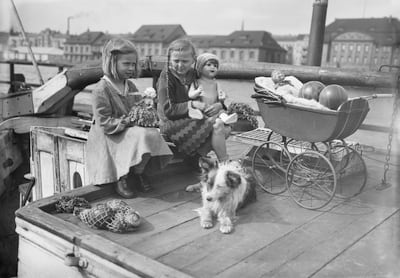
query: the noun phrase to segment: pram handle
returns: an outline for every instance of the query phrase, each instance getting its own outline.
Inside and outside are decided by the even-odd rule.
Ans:
[[[360,97],[365,99],[368,100],[380,98],[391,98],[394,96],[391,94],[371,94],[373,95],[364,96]]]

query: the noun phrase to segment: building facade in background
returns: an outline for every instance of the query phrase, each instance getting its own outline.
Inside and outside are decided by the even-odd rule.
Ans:
[[[167,49],[170,43],[176,39],[188,36],[185,31],[181,25],[177,24],[175,25],[143,25],[129,38],[136,46],[138,50],[141,57],[150,56],[165,56],[167,53]]]
[[[49,47],[31,47],[31,49],[37,62],[50,63],[62,62],[64,53],[62,49]],[[23,46],[19,46],[14,48],[8,49],[4,55],[4,58],[8,60],[17,60],[32,61],[32,57],[27,47]]]
[[[5,55],[8,50],[9,46],[8,47],[9,36],[10,36],[9,32],[0,32],[0,59],[6,59],[5,56]]]
[[[222,62],[261,62],[282,63],[286,63],[286,50],[279,45],[269,32],[263,31],[252,31],[243,30],[239,31],[235,31],[226,36],[190,36],[191,39],[196,46],[199,53],[209,52],[218,56]]]
[[[46,28],[46,29],[37,34],[35,33],[26,33],[27,39],[35,55],[35,60],[48,63],[54,63],[61,62],[64,58],[64,44],[68,37],[66,34]],[[28,44],[20,33],[13,31],[8,32],[7,47],[3,52],[2,57],[5,59],[15,59],[31,61],[32,58],[27,47]]]
[[[64,49],[64,44],[68,37],[66,34],[46,28],[46,29],[37,34],[35,33],[26,33],[26,36],[32,47],[41,47]],[[22,36],[19,32],[11,31],[9,34],[8,44],[10,48],[11,47],[27,46],[27,44]]]
[[[342,19],[337,19],[326,27],[321,66],[362,69],[371,70],[378,70],[381,65],[391,65],[400,66],[400,22],[397,18],[387,17],[382,18],[364,18]]]
[[[103,45],[106,41],[115,36],[122,36],[134,42],[137,47],[141,57],[152,56],[165,56],[169,45],[174,39],[186,37],[191,39],[198,49],[199,54],[206,52],[214,53],[224,62],[260,62],[283,63],[297,65],[307,65],[309,36],[304,34],[296,35],[273,35],[266,31],[239,30],[227,35],[188,35],[180,24],[165,25],[142,25],[135,33],[121,34],[111,34],[100,32],[87,31],[79,35],[67,35],[47,28],[38,34],[26,33],[31,47],[40,47],[41,57],[48,57],[50,61],[56,58],[73,63],[78,63],[100,59]],[[326,67],[334,67],[376,70],[382,65],[391,65],[400,66],[400,24],[399,19],[390,17],[382,18],[365,18],[337,19],[326,27],[324,41],[321,66]],[[12,31],[0,36],[0,51],[3,57],[26,57],[26,53],[23,49],[27,44],[19,33]],[[60,59],[60,48],[64,53]]]
[[[136,46],[141,57],[151,56],[153,57],[162,56],[166,56],[169,44],[174,40],[180,38],[188,38],[192,40],[199,53],[210,52],[216,54],[224,62],[238,62],[242,61],[251,62],[264,62],[285,63],[286,50],[281,47],[272,37],[270,33],[263,31],[236,31],[226,36],[188,36],[181,25],[142,25],[135,33],[131,34],[115,35],[105,34],[101,32],[86,32],[77,36],[72,36],[65,42],[64,55],[67,60],[73,62],[81,62],[100,59],[102,47],[107,40],[114,36],[122,36],[132,41]]]
[[[101,54],[102,46],[111,36],[108,35],[102,32],[94,32],[89,30],[79,35],[73,35],[68,38],[65,43],[64,48],[64,58],[68,61],[75,63],[80,63],[93,60],[97,60],[101,58]]]
[[[282,46],[286,51],[286,63],[293,65],[307,65],[308,49],[309,39],[309,35],[303,34],[298,35],[275,35],[273,36],[280,46]]]

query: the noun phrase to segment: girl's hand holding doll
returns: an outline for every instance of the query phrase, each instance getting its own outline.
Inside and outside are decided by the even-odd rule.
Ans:
[[[189,97],[189,98],[193,99],[197,99],[199,96],[200,98],[200,96],[203,91],[203,90],[202,86],[200,86],[196,89],[192,89],[192,86],[188,93]]]
[[[215,115],[219,113],[222,109],[222,104],[218,102],[219,103],[215,103],[208,106],[204,111],[205,114],[210,117]]]
[[[206,104],[204,102],[193,100],[191,103],[192,107],[200,110],[203,111],[206,109]]]

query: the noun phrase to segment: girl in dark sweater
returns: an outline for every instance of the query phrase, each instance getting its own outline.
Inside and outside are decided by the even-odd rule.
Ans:
[[[157,85],[158,97],[158,112],[160,119],[160,128],[162,133],[178,147],[178,150],[190,156],[206,156],[209,151],[213,150],[219,161],[224,161],[228,159],[226,144],[226,139],[230,132],[230,127],[223,124],[222,122],[216,123],[216,119],[219,113],[223,108],[222,103],[218,102],[211,105],[207,105],[203,102],[196,100],[191,100],[188,95],[189,87],[196,77],[195,71],[193,67],[196,59],[196,53],[194,45],[188,39],[179,39],[172,42],[168,49],[168,60],[166,68],[162,71]],[[203,119],[191,119],[188,114],[189,106],[201,110],[205,116]]]

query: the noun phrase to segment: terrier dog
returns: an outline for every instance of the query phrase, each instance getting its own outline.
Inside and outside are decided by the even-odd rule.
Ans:
[[[213,218],[216,216],[220,224],[219,230],[223,233],[227,234],[233,232],[233,223],[236,217],[236,211],[249,203],[256,200],[255,180],[250,171],[243,167],[239,161],[229,161],[218,164],[215,160],[207,158],[200,158],[199,164],[202,171],[201,178],[202,207],[195,210],[199,213],[200,219],[200,225],[205,229],[213,227]]]

